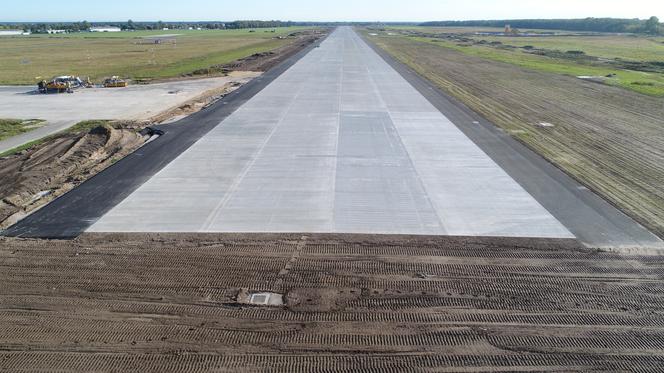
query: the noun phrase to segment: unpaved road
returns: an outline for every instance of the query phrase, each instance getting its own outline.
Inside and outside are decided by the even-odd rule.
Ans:
[[[224,77],[169,82],[144,85],[132,85],[126,88],[102,88],[80,89],[73,94],[53,94],[45,95],[35,94],[33,87],[17,86],[8,86],[0,87],[0,118],[27,118],[42,119],[48,121],[43,127],[11,138],[0,141],[0,153],[63,130],[78,122],[91,119],[146,120],[164,111],[193,99],[209,91],[234,83],[244,83],[261,74],[256,72],[244,72],[236,71]]]
[[[588,250],[571,240],[558,240],[326,235],[145,235],[84,235],[73,241],[0,240],[0,372],[51,371],[196,372],[215,371],[394,371],[660,371],[664,363],[664,256],[646,250],[625,254]],[[242,291],[271,291],[285,295],[286,305],[278,308],[238,304],[237,295]]]

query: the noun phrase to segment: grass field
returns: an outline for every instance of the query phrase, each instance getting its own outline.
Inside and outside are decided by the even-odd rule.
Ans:
[[[581,50],[587,54],[593,56],[613,59],[617,58],[636,61],[664,61],[664,44],[652,38],[640,36],[604,35],[600,36],[571,36],[549,37],[509,37],[479,36],[474,38],[490,41],[499,41],[505,44],[521,47],[530,45],[539,48],[553,49],[562,51]]]
[[[582,183],[598,193],[659,235],[664,236],[664,110],[661,98],[644,95],[624,89],[560,75],[555,71],[489,58],[484,53],[471,53],[463,49],[480,50],[475,47],[452,47],[420,38],[382,35],[368,36],[371,41],[497,125]],[[538,126],[541,122],[552,123],[553,127]]]
[[[39,120],[28,120],[6,119],[0,119],[0,140],[1,140],[23,133],[28,132],[41,126],[43,121]]]
[[[573,76],[584,76],[595,77],[607,84],[617,86],[651,96],[664,97],[664,43],[658,38],[625,35],[521,37],[481,36],[472,34],[481,29],[469,28],[426,28],[420,27],[392,29],[393,32],[406,32],[413,31],[424,34],[408,36],[416,40],[432,43],[470,55],[512,64],[535,70]],[[462,42],[457,38],[452,37],[444,38],[426,36],[426,34],[457,34],[462,38],[469,39],[473,42]],[[647,64],[653,71],[636,70],[628,64]],[[569,51],[584,51],[582,58],[576,58],[567,53]],[[529,52],[525,46],[539,49],[544,55]]]
[[[266,30],[258,29],[253,32],[249,30],[224,30],[186,31],[182,30],[105,33],[80,33],[61,35],[42,35],[7,37],[0,37],[0,84],[34,84],[41,78],[47,79],[57,75],[77,75],[83,77],[89,77],[94,81],[113,75],[130,78],[168,78],[185,74],[214,65],[227,63],[253,54],[270,50],[286,44],[293,40],[279,38],[304,29],[297,27]],[[177,34],[175,43],[168,41],[158,44],[151,42],[150,36]]]

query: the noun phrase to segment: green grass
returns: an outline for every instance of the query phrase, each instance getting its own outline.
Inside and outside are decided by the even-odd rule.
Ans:
[[[61,35],[42,35],[7,37],[0,37],[0,84],[34,84],[40,79],[47,79],[59,75],[76,75],[98,81],[105,77],[116,75],[127,78],[164,78],[175,77],[214,65],[227,63],[256,53],[270,50],[291,42],[287,39],[277,39],[306,28],[289,27],[277,28],[275,33],[260,29],[252,33],[247,30],[192,30],[151,31],[104,33],[80,33]],[[164,42],[160,44],[151,43],[145,37],[165,34],[180,34],[175,37],[176,43]]]
[[[575,36],[561,37],[507,37],[477,36],[472,38],[477,40],[498,41],[510,45],[521,47],[530,45],[537,48],[558,50],[563,51],[580,50],[591,56],[614,59],[617,58],[634,61],[664,61],[664,44],[650,38],[642,36],[604,35],[602,36],[589,36],[579,37]]]
[[[108,124],[112,122],[111,120],[85,120],[87,121],[82,121],[67,129],[63,132],[69,133],[76,134],[89,131],[94,128]]]
[[[17,147],[11,149],[4,152],[0,153],[0,157],[5,157],[13,155],[37,145],[41,144],[50,139],[50,137],[46,137],[41,139],[32,141]]]
[[[0,153],[0,157],[5,157],[10,156],[44,143],[50,141],[54,138],[60,135],[69,133],[70,134],[78,134],[90,131],[90,130],[99,126],[110,124],[113,121],[107,120],[86,120],[78,123],[71,127],[58,133],[38,139]],[[5,121],[16,121],[14,120],[0,120],[0,129],[2,124]],[[42,122],[37,120],[32,120],[29,122]]]
[[[35,129],[39,127],[43,121],[34,119],[30,120],[4,119],[0,119],[0,140],[1,140],[24,133]]]
[[[571,76],[599,76],[603,77],[610,74],[617,74],[613,77],[605,79],[605,83],[617,86],[644,94],[659,97],[664,97],[664,74],[627,70],[583,64],[568,60],[558,59],[526,53],[520,49],[499,49],[494,47],[477,45],[467,46],[462,46],[449,41],[424,37],[409,37],[415,40],[437,45],[441,47],[453,49],[469,55],[480,57],[496,61],[503,62],[534,70]],[[570,50],[581,50],[580,45],[569,45]]]
[[[661,161],[664,154],[664,148],[661,134],[664,127],[664,107],[661,99],[600,85],[591,86],[572,79],[563,79],[558,73],[593,75],[587,72],[588,67],[574,62],[524,54],[520,51],[506,50],[476,45],[460,46],[453,42],[432,41],[428,38],[379,35],[368,39],[416,72],[472,109],[600,195],[660,236],[664,238],[664,165]],[[555,124],[553,128],[542,128],[533,125],[543,121]],[[619,71],[619,77],[632,72]],[[537,70],[555,73],[541,73]]]
[[[384,29],[397,31],[404,30],[412,30],[425,33],[462,34],[468,35],[478,32],[503,32],[505,27],[442,27],[420,26],[388,26]],[[587,33],[580,31],[552,30],[546,29],[518,29],[522,32],[535,33],[554,32],[560,34],[572,34]]]

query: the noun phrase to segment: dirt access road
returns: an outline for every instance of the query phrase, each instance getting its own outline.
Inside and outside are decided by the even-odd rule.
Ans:
[[[562,240],[324,235],[85,235],[73,241],[41,241],[0,238],[0,368],[2,372],[53,371],[194,372],[217,371],[273,371],[296,372],[327,371],[580,371],[660,371],[664,363],[664,257],[654,252],[604,252],[585,249],[573,240]],[[253,291],[270,291],[284,295],[285,305],[269,307],[241,303]]]
[[[242,84],[261,74],[256,72],[233,72],[229,76],[185,81],[169,82],[145,85],[133,85],[126,88],[102,88],[80,89],[73,94],[54,94],[44,95],[33,93],[33,87],[18,86],[14,87],[0,87],[0,118],[31,118],[47,120],[46,124],[38,129],[0,141],[0,153],[66,129],[78,122],[91,119],[148,120],[162,112],[176,107],[209,91],[233,84]]]

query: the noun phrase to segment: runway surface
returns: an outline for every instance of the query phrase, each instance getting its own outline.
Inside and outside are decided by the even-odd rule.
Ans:
[[[570,232],[380,57],[349,28],[340,28],[319,47],[311,52],[89,228],[90,232],[338,232],[540,237],[572,237]]]
[[[504,132],[378,48],[366,44],[349,28],[339,28],[318,48],[308,47],[203,111],[171,124],[159,126],[165,134],[2,233],[8,236],[51,238],[72,238],[85,231],[98,232],[319,232],[550,237],[574,237],[588,247],[662,247],[662,241],[642,226]]]

